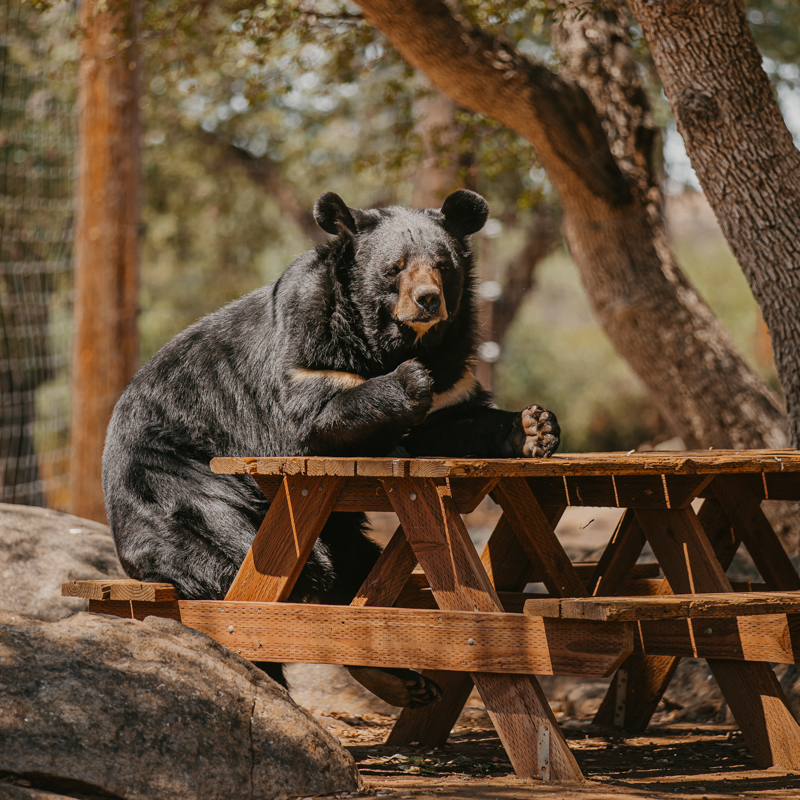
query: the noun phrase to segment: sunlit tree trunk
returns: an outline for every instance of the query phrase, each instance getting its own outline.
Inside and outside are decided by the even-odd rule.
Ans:
[[[106,429],[116,401],[139,363],[137,330],[140,186],[139,110],[141,58],[136,40],[139,12],[138,0],[82,0],[81,17],[82,32],[78,98],[79,118],[77,212],[76,216],[71,399],[71,502],[73,514],[105,522],[101,477],[101,461]]]

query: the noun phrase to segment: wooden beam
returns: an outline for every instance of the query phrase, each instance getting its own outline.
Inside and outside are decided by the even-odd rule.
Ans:
[[[642,475],[656,477],[663,475],[694,475],[783,473],[800,472],[800,452],[792,449],[777,450],[732,450],[664,452],[556,454],[548,459],[488,459],[424,458],[419,459],[298,457],[217,457],[211,463],[212,471],[221,474],[306,474],[310,468],[314,474],[338,475],[341,462],[350,461],[355,464],[355,475],[378,477],[410,477],[433,478],[462,477],[516,477]],[[335,462],[328,472],[327,462]]]
[[[768,663],[735,663],[709,659],[708,664],[743,733],[746,742],[756,762],[762,767],[779,766],[789,769],[800,769],[800,729],[789,708],[785,695]],[[731,591],[731,586],[694,512],[688,508],[684,510],[660,512],[637,510],[637,515],[650,544],[673,589],[681,593],[710,593]]]
[[[714,492],[734,528],[746,547],[765,582],[772,588],[800,590],[800,576],[761,508],[760,501],[751,491],[747,481],[742,481],[738,475],[720,476],[713,481]],[[796,479],[800,484],[800,475]]]
[[[378,560],[360,588],[350,606],[393,606],[410,578],[413,570],[417,563],[417,559],[400,525],[382,552]]]
[[[407,708],[403,709],[387,740],[388,744],[398,745],[416,742],[433,746],[441,746],[445,744],[473,688],[473,679],[462,673],[439,671],[426,671],[424,675],[439,684],[443,691],[442,700],[433,706],[415,709]],[[503,514],[498,522],[483,551],[481,562],[504,605],[504,590],[520,592],[535,576],[532,566]],[[401,606],[411,603],[424,602],[420,607],[437,607],[425,574],[418,576],[413,574],[396,602]],[[545,512],[551,525],[555,526],[563,512],[563,508],[545,507]],[[514,602],[514,611],[522,612],[522,602]]]
[[[93,601],[92,611],[142,619],[146,616],[166,616],[200,631],[249,660],[448,670],[458,672],[490,671],[502,674],[559,674],[597,677],[609,674],[633,649],[633,627],[623,624],[534,619],[522,615],[479,612],[336,606],[309,604],[182,600],[174,602],[148,603],[137,601]]]
[[[61,595],[67,597],[81,597],[94,600],[134,600],[156,602],[178,600],[178,593],[173,585],[162,583],[149,583],[132,580],[101,580],[99,581],[73,581],[62,584]]]
[[[445,485],[430,480],[408,479],[384,480],[384,485],[408,538],[428,579],[437,602],[442,609],[461,609],[473,612],[502,612],[502,607]],[[582,781],[583,777],[538,683],[534,678],[521,675],[498,675],[473,670],[472,676],[492,721],[519,777],[541,777],[537,753],[537,732],[548,731],[550,775],[553,780]]]
[[[642,655],[634,652],[620,669],[625,672],[612,682],[594,718],[595,724],[619,727],[632,732],[645,730],[677,668],[681,658],[672,656]],[[734,557],[740,543],[716,497],[704,500],[698,517],[719,562],[726,570]],[[664,581],[648,594],[661,595],[673,594],[668,581]],[[734,587],[744,591],[746,587]]]
[[[342,485],[343,478],[329,477],[322,478],[299,475],[284,477],[283,490],[273,500],[250,548],[226,596],[226,600],[250,600],[277,601],[287,599],[331,511]]]
[[[586,596],[585,584],[578,575],[526,481],[521,478],[503,478],[494,490],[493,495],[501,507],[528,558],[542,581],[553,596]]]
[[[354,477],[350,474],[350,479],[346,479],[331,511],[338,512],[392,512],[393,508],[378,478],[362,477]],[[471,513],[496,483],[498,478],[469,478],[467,479],[452,479],[451,484],[453,498],[460,513]],[[255,474],[253,476],[267,499],[272,500],[280,490],[283,475],[263,475]],[[331,468],[344,472],[356,462],[340,465],[340,459],[335,461]],[[318,466],[308,464],[307,473],[311,475]]]
[[[766,614],[768,615],[684,620],[673,619],[645,620],[637,626],[634,652],[651,655],[666,655],[735,661],[761,662],[795,664],[800,663],[800,617],[796,614]]]
[[[553,618],[605,621],[637,621],[659,619],[712,618],[737,617],[771,614],[800,612],[800,592],[761,592],[741,593],[732,592],[698,595],[672,595],[639,597],[551,598],[526,600],[524,611],[526,615]]]

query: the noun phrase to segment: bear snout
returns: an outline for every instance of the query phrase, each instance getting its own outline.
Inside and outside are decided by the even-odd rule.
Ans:
[[[441,304],[441,294],[438,288],[432,285],[424,285],[414,290],[414,303],[421,309],[429,314],[433,315],[437,313]]]

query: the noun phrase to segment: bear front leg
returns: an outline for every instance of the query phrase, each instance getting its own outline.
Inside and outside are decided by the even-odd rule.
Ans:
[[[310,454],[331,455],[382,455],[390,451],[400,440],[405,432],[425,419],[432,404],[431,380],[425,368],[418,361],[412,360],[403,363],[391,373],[363,381],[358,385],[342,389],[330,372],[304,373],[302,393],[293,403],[301,438]]]
[[[518,413],[488,407],[488,393],[476,402],[466,403],[434,413],[410,432],[403,440],[402,445],[411,456],[497,458],[548,457],[557,450],[560,440],[560,428],[554,414],[534,404]]]

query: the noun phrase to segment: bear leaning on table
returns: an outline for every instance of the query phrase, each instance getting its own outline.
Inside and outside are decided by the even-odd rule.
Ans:
[[[117,404],[108,431],[103,463],[103,485],[108,516],[122,566],[132,578],[172,583],[186,599],[223,599],[269,506],[252,477],[212,475],[208,462],[218,455],[356,456],[547,457],[557,449],[560,431],[554,415],[534,405],[518,413],[496,409],[471,372],[477,340],[471,235],[482,228],[489,214],[486,202],[477,194],[462,189],[447,197],[441,209],[351,209],[333,192],[320,196],[313,211],[318,224],[335,238],[296,259],[276,281],[201,319],[166,345],[136,373]],[[379,555],[379,548],[366,535],[364,514],[333,513],[289,599],[296,602],[349,603]],[[360,670],[356,677],[391,703],[416,706],[436,698],[439,688],[411,670]],[[281,665],[264,665],[269,674],[283,682]]]

